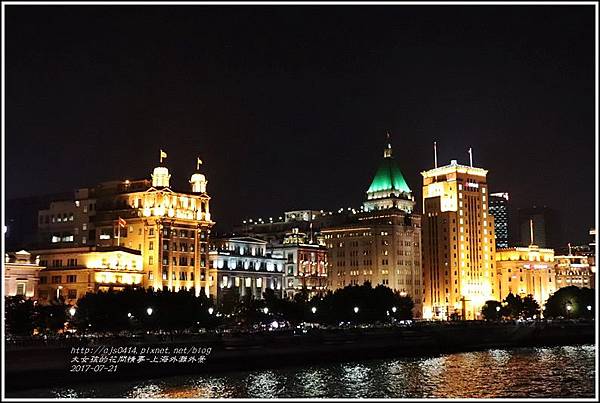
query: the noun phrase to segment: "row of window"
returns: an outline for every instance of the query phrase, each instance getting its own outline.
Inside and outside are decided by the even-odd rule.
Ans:
[[[195,247],[193,243],[189,244],[185,242],[180,242],[182,243],[177,244],[177,242],[171,242],[171,251],[190,252],[195,252]],[[168,252],[169,248],[169,241],[163,241],[163,250]],[[148,250],[154,250],[154,241],[149,241],[148,246]],[[201,244],[201,252],[206,252],[206,244]]]
[[[41,215],[39,217],[39,224],[60,223],[65,222],[74,221],[74,214],[72,213],[61,213],[63,214]]]
[[[51,276],[51,283],[54,284],[61,284],[62,282],[62,277],[64,276],[58,275],[53,275],[55,276]],[[66,283],[73,283],[77,282],[77,275],[66,275]],[[48,282],[48,276],[40,276],[40,284],[47,284]]]

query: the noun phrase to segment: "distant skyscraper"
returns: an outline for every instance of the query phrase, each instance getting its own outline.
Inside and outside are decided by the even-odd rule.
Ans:
[[[545,206],[541,207],[535,207],[520,209],[518,211],[518,221],[520,237],[520,246],[536,245],[543,248],[551,248],[556,249],[562,247],[560,222],[558,212]],[[533,239],[530,238],[533,232]]]
[[[489,200],[489,213],[494,216],[495,225],[496,243],[496,248],[505,248],[509,246],[509,230],[508,207],[509,197],[508,193],[491,193]]]
[[[480,317],[480,310],[486,300],[499,298],[495,295],[495,254],[494,219],[488,210],[488,187],[486,181],[487,170],[458,164],[453,159],[450,164],[423,172],[423,205],[422,228],[424,295],[423,314],[424,318],[444,319],[455,315],[466,319],[476,319]]]

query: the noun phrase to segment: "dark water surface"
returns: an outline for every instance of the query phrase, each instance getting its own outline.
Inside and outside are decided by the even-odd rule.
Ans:
[[[503,397],[594,397],[595,379],[595,349],[593,345],[539,348],[503,349],[451,354],[424,358],[399,358],[329,364],[254,371],[180,376],[167,378],[122,382],[104,382],[80,384],[74,386],[13,392],[8,397],[45,397],[78,398],[126,397],[135,398],[301,398],[414,398],[429,397],[448,398],[467,397],[480,398]]]

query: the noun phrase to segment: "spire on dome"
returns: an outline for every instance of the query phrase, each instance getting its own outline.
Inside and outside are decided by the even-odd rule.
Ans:
[[[387,133],[386,131],[387,145],[384,149],[384,158],[392,158],[392,149],[390,135],[389,130]]]

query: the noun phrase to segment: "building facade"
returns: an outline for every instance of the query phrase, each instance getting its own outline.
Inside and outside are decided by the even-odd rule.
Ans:
[[[37,299],[38,295],[38,287],[40,276],[40,271],[45,268],[40,263],[39,257],[32,260],[32,255],[24,249],[15,253],[5,254],[5,259],[3,272],[4,276],[4,296],[22,296],[26,298],[30,298]]]
[[[140,251],[122,247],[105,247],[87,246],[85,247],[61,248],[37,250],[30,252],[39,258],[40,264],[45,267],[39,273],[38,298],[41,303],[46,303],[62,298],[68,304],[75,305],[77,300],[89,292],[94,293],[100,291],[120,291],[128,287],[135,287],[142,286],[144,274],[142,255]]]
[[[557,284],[554,263],[554,250],[531,245],[527,247],[502,248],[496,250],[496,298],[500,301],[506,298],[509,293],[523,297],[531,294],[541,307],[546,301],[557,289]]]
[[[63,195],[47,202],[47,207],[37,211],[38,240],[36,250],[47,250],[61,248],[95,247],[106,248],[123,247],[141,252],[142,263],[139,267],[145,269],[142,286],[176,291],[180,289],[195,289],[197,295],[203,291],[208,295],[209,291],[207,280],[209,243],[210,232],[213,225],[210,212],[210,198],[206,189],[208,182],[203,174],[196,172],[190,177],[190,191],[174,191],[170,185],[171,174],[166,166],[159,166],[154,169],[150,179],[103,182],[94,187],[78,189],[71,195]],[[198,159],[197,170],[201,163]]]
[[[272,289],[278,297],[282,297],[284,286],[284,268],[285,260],[281,255],[277,255],[267,250],[267,242],[260,239],[248,237],[230,237],[228,238],[216,238],[211,240],[209,256],[210,266],[208,273],[207,285],[210,295],[215,297],[216,301],[221,302],[225,299],[238,300],[247,296],[257,299],[261,299],[266,289]]]
[[[509,245],[509,195],[505,191],[504,193],[491,193],[489,199],[489,212],[494,218],[496,246],[498,248],[507,248]]]
[[[211,219],[209,204],[210,198],[206,191],[207,179],[199,172],[192,175],[190,180],[191,188],[189,192],[175,192],[170,187],[170,173],[166,167],[156,167],[153,172],[150,187],[140,189],[139,182],[122,181],[118,184],[117,191],[109,189],[103,192],[96,192],[95,218],[95,244],[102,246],[123,246],[141,251],[145,270],[144,286],[156,289],[166,289],[176,291],[180,289],[195,289],[197,295],[203,290],[208,296],[209,286],[207,281],[208,259],[208,243],[211,229],[214,223]]]
[[[495,240],[494,217],[489,213],[488,204],[487,170],[458,164],[455,159],[448,165],[422,172],[423,180],[423,203],[422,236],[423,242],[424,318],[445,319],[452,317],[461,317],[465,319],[476,319],[480,317],[480,310],[486,300],[497,299],[495,292]]]
[[[415,202],[411,192],[393,156],[392,148],[388,138],[388,142],[384,150],[383,159],[368,190],[362,211],[353,213],[343,224],[327,227],[321,230],[328,250],[328,287],[333,290],[351,285],[359,285],[369,281],[373,286],[384,285],[411,297],[415,304],[414,317],[421,317],[422,308],[421,235],[421,216],[413,213]]]
[[[307,238],[307,234],[298,231],[297,227],[288,233],[281,244],[269,245],[274,255],[281,256],[285,259],[284,282],[284,295],[290,299],[298,292],[305,289],[310,297],[321,294],[327,289],[328,271],[327,248],[324,243],[322,244],[311,242]]]
[[[573,286],[589,288],[595,288],[595,266],[590,265],[589,258],[588,256],[578,255],[560,255],[555,257],[555,265],[557,289],[570,286]]]
[[[235,226],[233,230],[234,234],[256,237],[267,241],[271,243],[278,244],[282,243],[287,234],[296,229],[306,234],[308,239],[312,242],[318,242],[321,229],[345,223],[358,210],[350,208],[340,209],[336,212],[320,210],[297,210],[284,212],[280,217],[257,218],[244,220],[240,225]]]

